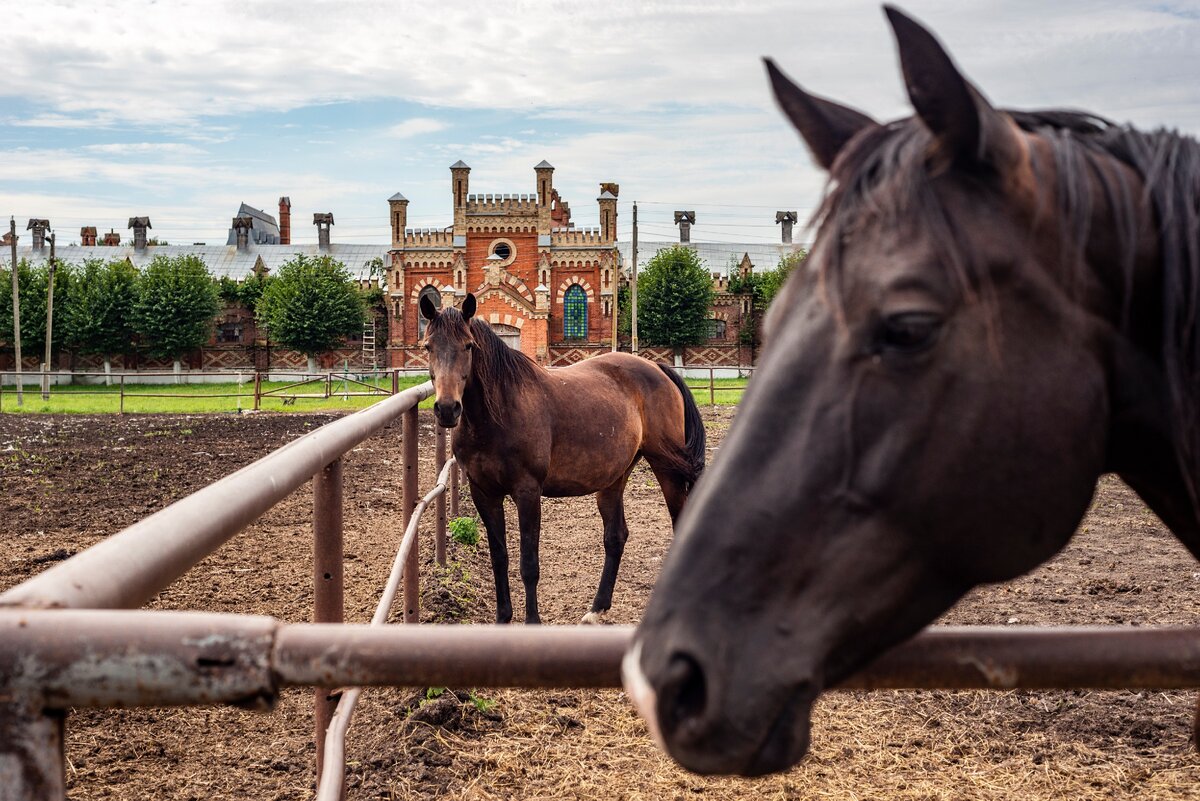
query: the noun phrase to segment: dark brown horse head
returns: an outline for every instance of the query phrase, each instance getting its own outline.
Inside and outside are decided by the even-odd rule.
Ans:
[[[1107,469],[1138,471],[1121,450],[1139,430],[1145,454],[1156,452],[1162,491],[1130,481],[1161,512],[1173,507],[1196,528],[1171,442],[1161,353],[1161,297],[1152,292],[1159,247],[1139,172],[1086,138],[1102,126],[1083,115],[1060,113],[1059,125],[997,110],[964,78],[931,33],[891,7],[888,11],[915,116],[886,125],[798,88],[768,61],[775,97],[832,180],[811,254],[785,286],[768,315],[765,351],[724,445],[693,494],[625,664],[626,687],[668,752],[694,772],[758,774],[788,768],[807,752],[811,706],[819,693],[931,622],[976,584],[1011,579],[1041,563],[1062,547],[1087,509],[1098,476]]]
[[[471,376],[473,352],[476,346],[469,324],[476,310],[476,300],[473,294],[467,294],[460,310],[453,307],[440,312],[427,296],[420,299],[420,312],[428,321],[424,345],[428,353],[430,375],[436,395],[434,410],[439,425],[449,429],[457,425],[463,410],[463,395]]]

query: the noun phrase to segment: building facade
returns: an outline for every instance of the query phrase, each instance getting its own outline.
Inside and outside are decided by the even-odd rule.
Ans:
[[[617,184],[599,184],[599,226],[592,228],[575,227],[568,204],[553,187],[554,167],[544,161],[534,167],[534,194],[475,195],[469,192],[470,167],[460,160],[450,167],[450,194],[454,223],[442,229],[411,229],[407,227],[408,201],[401,193],[389,199],[392,240],[389,280],[389,359],[392,367],[426,367],[426,351],[419,345],[426,324],[419,311],[419,300],[427,295],[438,307],[458,306],[469,291],[476,296],[479,317],[490,323],[508,343],[542,364],[571,363],[611,343],[619,262],[617,243]]]

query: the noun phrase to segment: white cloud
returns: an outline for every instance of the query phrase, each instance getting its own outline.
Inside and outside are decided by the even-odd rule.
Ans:
[[[154,154],[184,156],[204,154],[206,151],[196,146],[182,143],[154,142],[135,142],[131,143],[114,143],[85,145],[82,149],[90,152],[114,155],[135,155]]]
[[[418,117],[406,120],[387,129],[386,134],[392,138],[403,139],[410,138],[425,134],[434,133],[444,130],[448,127],[445,123],[435,119]]]

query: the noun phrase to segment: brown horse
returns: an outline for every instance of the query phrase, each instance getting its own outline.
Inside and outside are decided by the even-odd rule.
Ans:
[[[963,77],[932,34],[898,11],[887,7],[915,117],[886,124],[802,90],[767,62],[777,100],[831,178],[810,257],[789,281],[768,315],[765,352],[727,439],[691,501],[625,663],[626,686],[670,753],[692,771],[760,774],[794,765],[808,749],[810,708],[819,694],[938,617],[975,585],[1012,579],[1048,559],[1068,541],[1088,506],[1100,474],[1119,473],[1194,554],[1200,555],[1200,212],[1200,144],[1171,132],[1144,133],[1078,112],[1007,113],[996,109]]]
[[[512,617],[503,498],[510,495],[517,508],[520,530],[520,571],[526,594],[526,623],[540,623],[537,600],[541,498],[595,494],[604,527],[605,560],[598,589],[585,622],[597,622],[610,607],[615,580],[628,533],[623,508],[623,491],[635,463],[644,456],[661,486],[673,523],[678,517],[692,486],[705,467],[705,430],[691,392],[672,370],[628,354],[608,354],[550,372],[504,343],[487,323],[474,317],[476,298],[468,293],[461,308],[439,311],[424,297],[419,308],[428,321],[426,343],[436,395],[435,416],[442,427],[455,427],[452,451],[468,477],[471,494],[487,532],[495,583],[497,623],[508,623]]]

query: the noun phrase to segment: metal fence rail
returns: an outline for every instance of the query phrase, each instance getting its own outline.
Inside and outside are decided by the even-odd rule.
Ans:
[[[417,497],[417,404],[433,392],[428,381],[318,429],[0,595],[0,801],[57,801],[65,797],[63,734],[68,708],[232,704],[269,711],[284,687],[444,686],[509,687],[615,687],[632,627],[387,626],[342,624],[342,455],[398,418],[402,418],[404,537],[373,624],[384,623],[402,585],[405,622],[419,619],[417,553],[420,512],[437,499],[435,558],[445,560],[445,492],[450,487],[450,516],[457,515],[457,468],[447,457],[445,431],[436,427],[438,483],[422,500]],[[982,689],[1181,689],[1200,688],[1200,627],[1004,627],[935,627],[894,648],[842,684],[839,689],[917,688]],[[285,623],[266,616],[133,610],[144,603],[311,477],[314,488],[314,623]],[[326,689],[315,690],[315,719],[319,739],[333,721],[321,799],[338,798],[344,768],[339,751],[357,690],[345,693],[337,713]]]

